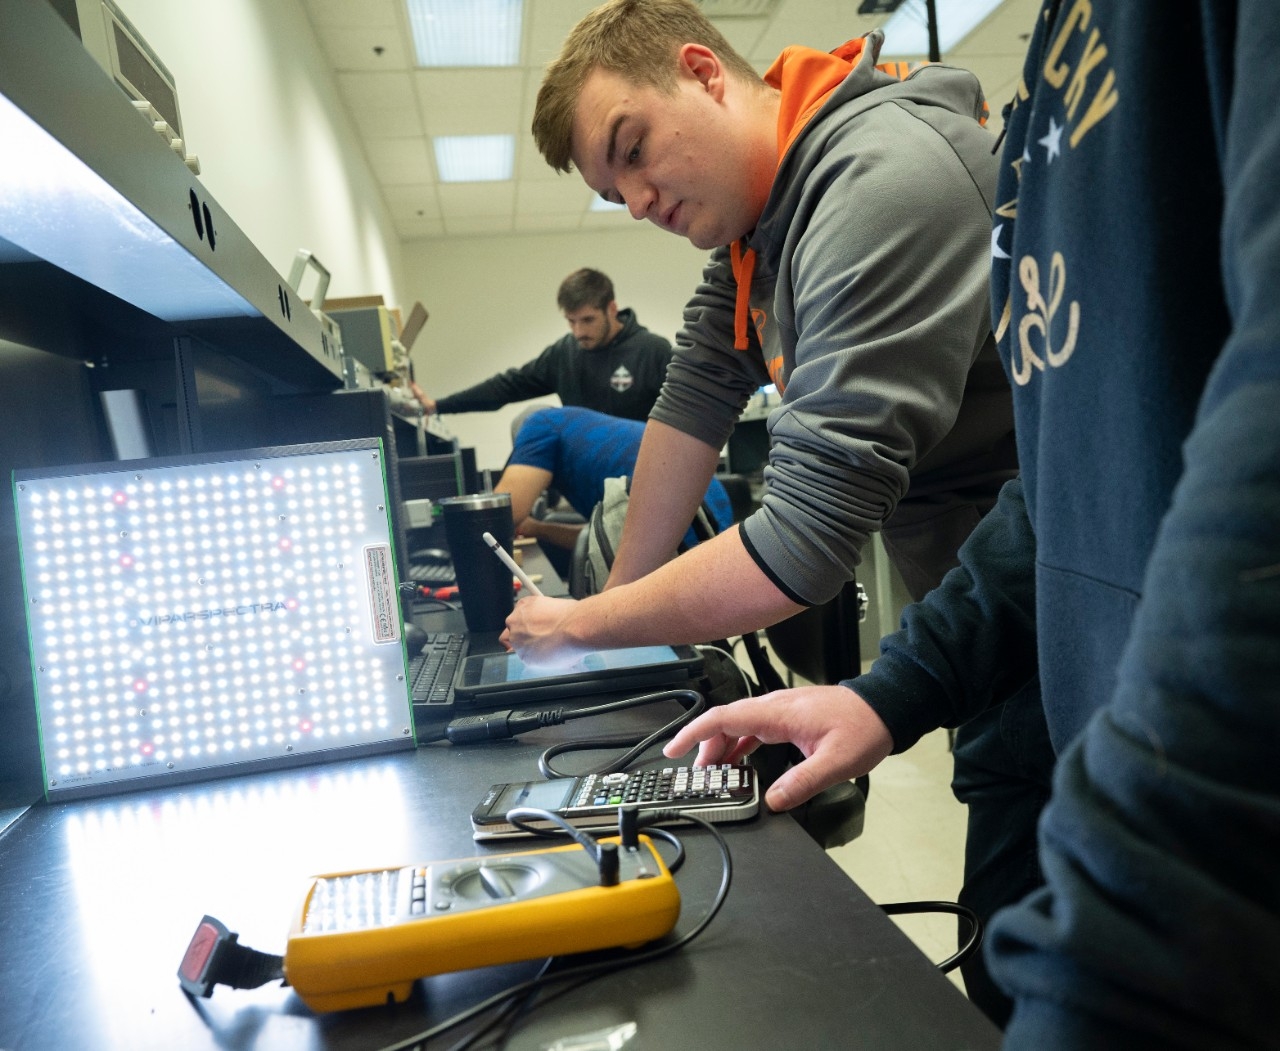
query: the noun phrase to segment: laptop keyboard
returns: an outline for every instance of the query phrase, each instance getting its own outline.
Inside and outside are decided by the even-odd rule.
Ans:
[[[432,587],[452,584],[455,580],[455,572],[452,563],[430,562],[414,563],[409,566],[408,578],[417,584]]]
[[[410,663],[410,677],[412,701],[415,706],[447,706],[453,703],[453,680],[457,667],[468,651],[468,639],[465,633],[429,632],[427,640],[419,654]]]

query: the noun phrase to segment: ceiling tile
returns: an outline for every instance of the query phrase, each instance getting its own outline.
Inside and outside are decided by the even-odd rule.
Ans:
[[[515,188],[513,180],[499,183],[465,183],[439,184],[438,191],[446,221],[455,216],[468,218],[501,216],[509,219],[514,213]]]
[[[539,212],[550,214],[569,214],[580,216],[590,206],[591,192],[577,177],[571,180],[567,178],[559,182],[548,182],[544,181],[517,183],[516,206],[518,214],[529,214]]]
[[[785,48],[792,45],[800,45],[821,50],[831,50],[851,38],[865,34],[883,22],[885,16],[867,16],[857,14],[857,3],[850,0],[835,2],[819,0],[786,0],[765,28],[748,57],[762,65],[767,65]]]
[[[442,220],[421,220],[413,221],[397,219],[395,221],[396,232],[405,240],[440,238],[445,235],[445,228]]]
[[[413,221],[441,219],[443,215],[437,194],[437,187],[432,184],[388,186],[383,188],[383,196],[389,210],[397,220],[406,219]]]
[[[580,176],[574,171],[567,173],[560,173],[547,164],[539,152],[531,134],[525,129],[517,134],[516,177],[522,181],[544,182],[573,181],[581,184]]]
[[[313,26],[362,27],[400,27],[400,0],[303,0],[303,6]]]
[[[392,139],[365,139],[366,154],[380,181],[384,186],[407,185],[435,183],[434,170],[426,139],[419,137]]]
[[[391,138],[424,134],[412,85],[412,73],[381,73],[347,72],[337,74],[339,89],[354,122],[364,137]]]
[[[378,73],[374,72],[339,72],[336,78],[344,97],[353,108],[366,109],[379,109],[409,107],[416,107],[416,97],[413,89],[412,74],[407,72]]]
[[[518,212],[513,223],[515,231],[521,233],[543,233],[562,232],[576,230],[581,228],[581,215],[566,215],[550,214],[526,215]]]
[[[978,55],[991,55],[1012,57],[1018,59],[1019,70],[1041,5],[1040,0],[1006,0],[991,15],[953,49],[950,55],[956,59]]]
[[[338,71],[364,70],[381,72],[394,71],[408,71],[411,67],[410,53],[397,29],[362,27],[343,27],[321,26],[316,29],[326,54],[333,68]]]
[[[598,0],[526,0],[526,17],[527,25],[524,64],[539,71],[557,57],[568,34],[581,19],[598,4]]]
[[[524,81],[522,93],[522,101],[519,121],[522,132],[531,136],[530,131],[536,106],[537,94],[540,87],[543,75],[543,70],[530,68],[524,71]]]
[[[728,19],[713,20],[713,24],[722,33],[733,49],[748,58],[752,56],[764,32],[769,24],[769,18],[732,18]]]
[[[494,217],[467,217],[450,214],[445,221],[445,233],[450,236],[467,236],[501,234],[508,234],[514,231],[514,223],[511,217],[500,218]]]
[[[519,128],[524,77],[522,69],[440,70],[418,70],[413,75],[426,133],[432,135],[515,133]]]
[[[594,228],[612,230],[632,229],[636,227],[637,220],[633,219],[627,210],[598,212],[592,211],[585,212],[582,219],[582,227],[587,228]],[[667,233],[666,236],[670,237],[675,235]]]

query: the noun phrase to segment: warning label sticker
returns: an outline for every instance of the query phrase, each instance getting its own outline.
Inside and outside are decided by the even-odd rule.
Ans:
[[[390,545],[383,544],[364,547],[364,556],[372,619],[373,638],[375,643],[396,642],[400,637],[400,620],[398,604],[398,592],[394,575]]]

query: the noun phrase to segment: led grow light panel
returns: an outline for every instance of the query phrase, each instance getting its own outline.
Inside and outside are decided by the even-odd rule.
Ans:
[[[141,785],[147,779],[191,780],[263,766],[411,746],[413,737],[381,444],[372,439],[188,458],[156,459],[14,474],[14,491],[47,797],[83,795]]]

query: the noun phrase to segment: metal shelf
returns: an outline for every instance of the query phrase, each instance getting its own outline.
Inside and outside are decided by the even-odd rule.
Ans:
[[[0,0],[0,156],[5,157],[0,183],[0,285],[5,285],[0,336],[38,342],[45,330],[54,352],[95,356],[93,332],[105,329],[118,356],[122,337],[136,336],[139,342],[190,335],[295,389],[321,391],[342,386],[341,350],[331,345],[308,306],[258,251],[176,153],[96,63],[49,4],[30,0]]]

